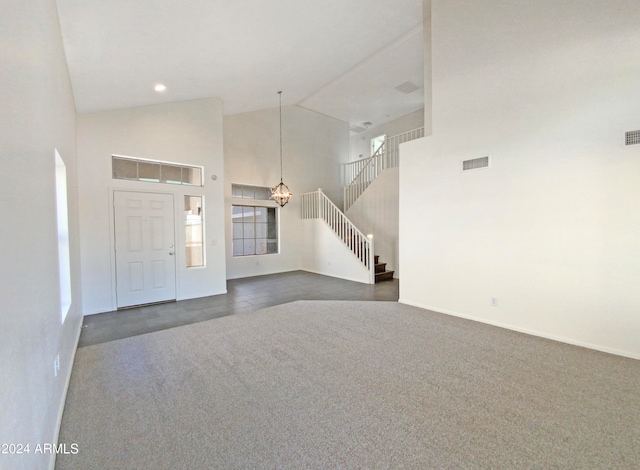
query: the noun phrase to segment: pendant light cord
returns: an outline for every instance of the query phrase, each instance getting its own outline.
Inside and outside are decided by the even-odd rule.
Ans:
[[[283,174],[282,153],[282,91],[278,91],[279,96],[279,100],[280,128],[280,153],[281,173],[281,183],[283,183]]]

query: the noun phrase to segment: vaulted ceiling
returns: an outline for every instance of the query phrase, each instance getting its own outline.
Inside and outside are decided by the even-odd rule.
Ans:
[[[376,125],[423,108],[422,0],[270,0],[189,0],[180,2],[165,0],[57,0],[63,38],[77,109],[81,113],[217,96],[223,98],[225,115],[278,106],[277,91],[283,90],[283,105],[295,104],[349,122],[353,128],[369,121]],[[166,91],[159,93],[153,90],[158,82],[167,86]],[[394,88],[404,84],[407,89],[400,91]]]

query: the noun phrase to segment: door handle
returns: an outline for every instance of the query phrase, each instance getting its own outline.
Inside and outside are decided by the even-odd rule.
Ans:
[[[174,253],[175,252],[171,251],[170,250],[169,255],[174,255]]]

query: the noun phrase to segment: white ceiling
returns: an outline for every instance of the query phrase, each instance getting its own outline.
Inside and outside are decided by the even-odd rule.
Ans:
[[[217,96],[223,98],[225,115],[278,106],[277,90],[283,90],[283,105],[295,104],[348,122],[355,127],[368,120],[375,126],[423,107],[422,0],[190,0],[186,1],[152,0],[57,0],[63,38],[77,109],[81,113]],[[407,81],[420,85],[419,90],[406,95],[393,88]],[[167,90],[160,94],[152,90],[156,83],[166,84]]]

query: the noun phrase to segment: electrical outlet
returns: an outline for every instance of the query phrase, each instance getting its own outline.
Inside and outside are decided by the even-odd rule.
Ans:
[[[60,358],[58,353],[56,357],[54,360],[54,376],[56,376],[57,378],[58,372],[60,369]]]
[[[491,297],[491,306],[496,307],[498,306],[498,301],[496,297]]]

